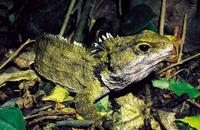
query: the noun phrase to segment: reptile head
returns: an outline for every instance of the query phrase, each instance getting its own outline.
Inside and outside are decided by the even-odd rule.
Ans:
[[[137,35],[121,37],[111,38],[107,38],[103,43],[106,49],[108,50],[107,57],[109,63],[107,69],[101,73],[101,78],[105,85],[109,87],[111,90],[116,89],[122,89],[126,87],[128,85],[134,82],[136,82],[146,77],[149,73],[153,71],[156,65],[168,57],[168,56],[173,48],[173,46],[172,42],[165,37],[158,34],[154,32],[145,30],[141,33]]]

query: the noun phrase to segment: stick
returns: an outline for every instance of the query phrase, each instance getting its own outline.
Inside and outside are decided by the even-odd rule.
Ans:
[[[56,126],[61,126],[76,127],[85,127],[83,128],[88,127],[90,126],[90,125],[94,123],[94,121],[84,120],[75,120],[71,119],[71,121],[69,118],[68,120],[56,121],[55,125],[56,123]]]
[[[63,36],[64,33],[67,25],[69,21],[70,15],[74,6],[76,2],[76,0],[71,0],[71,2],[68,10],[65,16],[65,18],[63,24],[59,33],[59,35]]]
[[[200,53],[198,53],[194,55],[181,61],[171,65],[165,68],[158,72],[158,74],[160,74],[164,72],[169,69],[182,64],[186,62],[196,58],[200,56]]]
[[[63,115],[61,116],[54,115],[50,116],[45,116],[34,119],[27,124],[30,125],[36,124],[42,121],[47,120],[64,120],[70,117],[68,116],[70,115]]]
[[[89,14],[91,10],[93,4],[93,0],[86,0],[83,10],[82,14],[81,15],[80,20],[77,27],[75,31],[74,38],[74,40],[78,42],[82,42],[84,38],[85,34],[84,35],[84,30],[86,26],[88,20]]]
[[[16,57],[23,48],[30,43],[34,42],[36,40],[31,40],[29,39],[19,47],[7,60],[0,66],[0,70],[8,64],[12,59]]]
[[[160,19],[160,24],[159,33],[160,35],[164,35],[164,24],[165,20],[166,8],[166,0],[162,0],[161,14]]]
[[[180,53],[177,61],[180,62],[182,60],[183,50],[183,46],[185,42],[186,34],[187,29],[186,31],[187,23],[187,14],[184,15],[183,28],[181,40]]]
[[[199,108],[200,110],[200,104],[190,99],[187,99],[186,101]]]

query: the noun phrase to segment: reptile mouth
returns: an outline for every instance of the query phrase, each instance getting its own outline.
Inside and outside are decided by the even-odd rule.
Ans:
[[[155,70],[156,66],[162,61],[169,56],[169,53],[164,52],[166,53],[164,54],[159,54],[163,56],[154,58],[151,58],[156,60],[154,60],[148,59],[152,62],[147,62],[142,64],[147,64],[147,66],[143,67],[141,67],[142,62],[134,65],[135,66],[131,66],[131,68],[138,68],[138,70],[134,72],[130,70],[129,71],[125,70],[125,73],[122,72],[120,77],[116,76],[110,76],[109,81],[108,79],[110,85],[106,85],[111,89],[114,88],[114,90],[119,90],[124,88],[130,84],[134,82],[136,82],[140,80],[141,80],[149,75],[149,73],[150,73]]]
[[[161,53],[162,56],[157,58],[151,58],[155,60],[151,60],[150,58],[150,62],[149,62],[144,63],[148,65],[148,66],[142,69],[142,67],[140,71],[138,71],[138,74],[143,73],[146,71],[150,70],[153,71],[153,70],[158,64],[169,56],[169,53],[166,53],[162,55]],[[136,74],[137,76],[137,73]]]
[[[150,59],[149,61],[151,62],[148,63],[147,61],[147,64],[156,63],[158,64],[160,62],[165,59],[169,56],[169,53],[164,53],[166,54],[160,54],[163,56],[159,57],[155,57],[151,59],[153,60]]]
[[[108,76],[104,77],[102,77],[102,80],[107,87],[112,90],[119,90],[124,88],[130,84],[136,82],[143,79],[149,75],[149,73],[150,73],[155,70],[156,66],[162,61],[168,57],[172,49],[171,47],[167,48],[166,48],[164,52],[159,54],[154,54],[156,55],[152,57],[145,61],[143,59],[142,61],[135,64],[133,63],[129,63],[124,69],[120,71],[116,74],[115,72],[113,75],[113,73]]]
[[[143,61],[140,62],[132,66],[129,67],[131,68],[136,68],[136,66],[140,66],[141,64],[145,64],[149,66],[145,69],[148,69],[152,67],[153,66],[155,66],[165,59],[169,56],[170,51],[167,52],[163,53],[165,54],[161,54],[158,56],[156,56],[150,59],[148,59],[148,61],[144,63],[143,62]]]

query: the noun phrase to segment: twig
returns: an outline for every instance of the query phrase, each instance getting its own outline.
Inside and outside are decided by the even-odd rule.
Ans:
[[[177,71],[172,75],[172,76],[167,79],[169,79],[173,78],[173,77],[182,72],[185,71],[187,72],[187,76],[189,74],[189,70],[187,69],[181,69]]]
[[[39,109],[38,111],[40,111],[48,109],[52,107],[53,107],[53,105],[49,105],[44,107]]]
[[[75,31],[74,40],[78,42],[82,42],[84,38],[84,30],[86,26],[88,20],[89,14],[91,10],[93,2],[93,0],[86,0],[86,2],[84,6],[83,11],[81,15],[80,22],[79,20],[78,26]]]
[[[74,120],[70,119],[70,120],[56,121],[55,126],[61,126],[76,127],[89,127],[92,123],[93,125],[94,121],[84,120]]]
[[[166,0],[162,0],[161,14],[160,19],[160,24],[159,33],[160,35],[164,35],[164,25],[165,21],[166,7]]]
[[[190,99],[187,99],[186,101],[192,104],[200,109],[200,104],[199,104],[196,102]]]
[[[81,14],[82,10],[82,5],[84,5],[84,0],[81,0],[78,2],[77,3],[74,8],[73,7],[72,13],[76,11],[77,13],[77,14],[76,18],[77,16],[76,20],[77,19],[75,27],[76,26],[78,26],[78,24],[80,21]]]
[[[41,112],[34,114],[28,115],[24,117],[25,120],[30,119],[36,117],[49,116],[50,116],[57,115],[55,116],[62,115],[70,115],[68,116],[72,115],[75,115],[77,113],[73,112],[65,112],[51,111],[53,112],[49,111],[41,111]]]
[[[145,113],[145,118],[148,122],[149,121],[151,117],[150,118],[151,112],[151,107],[152,103],[151,92],[150,86],[146,84],[145,86],[146,94],[146,98],[145,102],[146,106]]]
[[[158,72],[158,74],[160,74],[166,71],[167,70],[179,65],[180,65],[186,62],[196,58],[200,56],[200,53],[198,53],[194,55],[181,61],[171,65],[165,68]]]
[[[187,29],[186,31],[187,25],[187,14],[185,14],[183,23],[183,27],[182,31],[183,29],[182,34],[181,40],[180,53],[177,61],[180,62],[182,60],[183,50],[183,46],[185,42],[186,34]]]
[[[11,24],[12,25],[17,21],[21,14],[23,10],[26,6],[27,3],[28,5],[29,0],[27,0],[22,4],[20,5],[22,5],[20,9],[19,9],[15,15],[15,19],[14,20]]]
[[[182,104],[180,111],[180,113],[183,113],[186,106],[186,102],[185,100]]]
[[[16,57],[23,48],[27,45],[32,42],[34,42],[34,40],[31,40],[29,39],[19,47],[7,60],[0,66],[0,70],[8,64],[12,59]]]
[[[41,116],[41,112],[39,111],[45,110],[53,106],[54,105],[48,105],[50,106],[46,106],[42,108],[41,108],[38,110],[37,110],[30,114],[24,117],[25,120],[38,116]],[[42,113],[43,114],[48,114],[49,112],[44,111],[46,112]],[[56,114],[54,113],[53,113],[54,115]],[[39,112],[39,113],[38,114],[38,112]],[[37,114],[36,115],[36,113],[37,113]]]
[[[29,114],[32,115],[45,110],[50,108],[54,106],[53,105],[49,105],[47,106],[46,106],[36,110],[34,110]]]
[[[45,120],[61,120],[69,118],[69,115],[65,115],[59,116],[54,115],[52,116],[44,116],[33,120],[28,123],[30,125],[37,124],[37,123],[42,121]]]
[[[119,11],[119,15],[122,16],[122,0],[118,0]]]
[[[67,25],[69,21],[70,16],[73,8],[76,2],[76,0],[71,0],[71,2],[69,6],[69,8],[65,16],[65,18],[63,24],[59,33],[59,35],[63,36],[64,33]]]
[[[177,63],[171,65],[165,68],[158,72],[158,74],[160,74],[164,72],[169,69],[173,68],[174,67],[182,64],[199,56],[200,56],[200,53],[198,53],[190,57],[183,60],[182,61],[183,47],[185,41],[186,35],[187,20],[187,15],[186,13],[184,17],[183,28],[181,41],[181,45],[180,52],[177,62]]]

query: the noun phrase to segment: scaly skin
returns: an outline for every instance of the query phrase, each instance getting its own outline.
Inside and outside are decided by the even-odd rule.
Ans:
[[[103,95],[111,91],[119,90],[124,88],[130,84],[138,81],[146,77],[149,73],[153,71],[156,65],[165,59],[170,53],[173,47],[172,43],[165,37],[153,32],[145,30],[139,34],[131,36],[119,37],[112,38],[110,35],[106,36],[110,38],[108,38],[98,44],[96,51],[91,51],[88,49],[78,45],[71,43],[62,37],[49,34],[39,38],[38,43],[39,41],[36,51],[35,68],[38,72],[40,74],[47,79],[57,83],[67,88],[73,92],[77,93],[75,100],[76,107],[79,113],[85,117],[85,119],[96,119],[101,118],[94,104],[95,100],[99,98]]]

